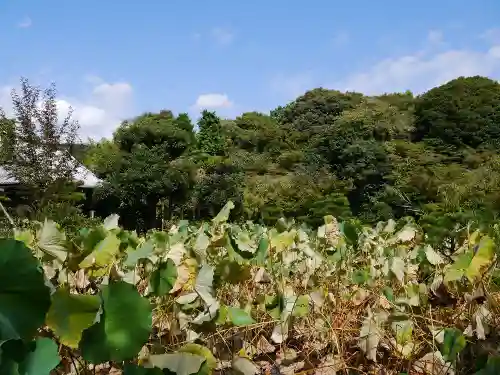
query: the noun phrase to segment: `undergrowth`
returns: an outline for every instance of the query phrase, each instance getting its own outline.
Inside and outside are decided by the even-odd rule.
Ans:
[[[273,228],[248,222],[242,225],[226,222],[233,203],[229,202],[211,222],[196,227],[183,220],[166,231],[152,231],[143,236],[121,229],[116,215],[109,216],[102,224],[80,229],[76,236],[66,236],[64,229],[52,221],[31,222],[28,229],[14,228],[14,238],[0,239],[0,374],[109,374],[144,375],[176,373],[180,375],[221,373],[312,374],[500,374],[499,333],[500,270],[497,266],[498,247],[493,236],[477,231],[469,232],[454,254],[433,248],[419,227],[410,221],[380,223],[373,228],[347,222],[339,223],[331,216],[325,217],[325,224],[316,230],[281,219]]]

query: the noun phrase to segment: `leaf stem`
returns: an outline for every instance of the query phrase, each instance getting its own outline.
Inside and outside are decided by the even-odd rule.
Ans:
[[[5,208],[1,202],[0,203],[0,207],[7,218],[11,224],[14,230],[15,228],[16,230],[16,226],[14,221]]]

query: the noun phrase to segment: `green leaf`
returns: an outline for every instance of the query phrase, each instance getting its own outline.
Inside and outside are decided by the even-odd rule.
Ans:
[[[387,299],[388,301],[393,302],[395,301],[393,289],[391,287],[385,286],[382,291],[384,295]]]
[[[265,260],[266,260],[270,243],[268,238],[267,235],[263,235],[260,239],[258,247],[255,253],[255,258],[254,256],[253,263],[259,265],[260,265],[264,264]]]
[[[200,375],[211,375],[216,368],[217,367],[217,363],[216,359],[209,348],[198,344],[190,343],[180,348],[178,351],[182,353],[189,353],[204,357],[206,360],[202,365],[200,369],[197,374]]]
[[[215,321],[215,324],[218,325],[223,325],[227,323],[228,321],[228,307],[224,305],[221,305],[217,313],[217,317]]]
[[[341,230],[348,242],[355,246],[357,245],[358,241],[358,231],[355,225],[349,222],[344,222],[340,227]]]
[[[404,345],[411,340],[413,329],[413,322],[409,320],[399,320],[392,322],[391,327],[396,336],[396,342],[401,345]]]
[[[61,263],[65,261],[67,257],[68,251],[65,246],[66,237],[64,233],[59,230],[56,223],[51,220],[46,219],[39,234],[38,245],[40,249],[47,254],[59,260]]]
[[[154,270],[150,277],[149,284],[150,290],[152,294],[158,296],[162,296],[168,294],[172,289],[175,284],[177,277],[177,269],[172,259],[167,259],[167,262],[161,263],[156,270]]]
[[[110,361],[115,361],[119,362],[133,358],[147,341],[152,329],[152,308],[150,302],[139,294],[135,287],[122,281],[102,286],[101,295],[103,306],[103,312],[98,323],[84,331],[80,346],[83,358],[94,364]]]
[[[167,369],[177,375],[188,375],[198,373],[202,365],[207,360],[202,356],[193,354],[186,352],[179,352],[175,353],[169,353],[149,356],[147,363],[148,366],[155,367],[162,369]]]
[[[479,371],[474,374],[476,375],[496,375],[500,374],[500,357],[496,356],[490,356],[488,359],[485,367]]]
[[[58,365],[61,359],[58,354],[58,346],[52,339],[40,337],[42,338],[37,338],[34,351],[30,352],[24,360],[19,365],[19,375],[49,375],[52,370]]]
[[[352,275],[352,281],[354,284],[361,285],[365,283],[370,279],[370,275],[368,270],[364,269],[358,269],[354,271]]]
[[[84,330],[92,326],[95,322],[100,306],[101,301],[99,297],[95,295],[70,294],[69,290],[63,288],[57,290],[52,296],[52,304],[46,318],[46,323],[60,339],[61,343],[72,348],[77,348]]]
[[[154,246],[152,241],[147,241],[140,246],[135,249],[130,247],[128,248],[127,253],[127,257],[123,264],[127,267],[135,267],[138,261],[142,259],[146,259],[152,254],[154,250]]]
[[[468,268],[471,262],[474,255],[473,251],[468,251],[459,255],[458,256],[452,266],[456,269],[462,269],[464,270]]]
[[[251,279],[252,277],[251,271],[251,267],[247,264],[240,264],[237,262],[226,258],[221,260],[217,262],[215,273],[220,279],[232,284],[239,284]]]
[[[22,242],[28,247],[32,247],[33,240],[34,238],[33,234],[31,230],[24,230],[14,229],[14,239],[15,239]]]
[[[212,221],[213,221],[214,224],[220,224],[226,222],[229,218],[230,212],[235,206],[233,202],[229,200],[226,204]]]
[[[477,250],[470,263],[465,273],[468,279],[472,282],[476,279],[480,278],[485,267],[489,265],[492,261],[494,257],[495,251],[495,244],[493,240],[485,235],[481,240],[478,246]]]
[[[90,254],[80,263],[79,268],[88,268],[93,266],[100,267],[104,267],[109,266],[115,256],[118,254],[121,241],[114,233],[108,233],[106,237],[98,243]]]
[[[227,307],[227,310],[229,319],[233,325],[238,326],[245,326],[250,325],[255,323],[254,319],[251,316],[251,315],[244,310],[240,308],[231,307]]]
[[[247,232],[243,230],[241,230],[237,227],[233,227],[231,230],[230,239],[232,240],[232,244],[233,248],[245,258],[251,259],[255,257],[255,253],[257,249],[257,245]]]
[[[472,261],[474,255],[472,251],[466,251],[468,252],[458,255],[454,262],[446,271],[444,278],[444,282],[447,283],[460,280],[464,276]]]
[[[457,329],[453,328],[446,328],[444,331],[444,339],[441,352],[443,356],[446,361],[454,361],[459,353],[465,348],[466,344],[466,340],[462,332]]]
[[[451,282],[461,280],[464,275],[464,271],[463,269],[449,268],[445,273],[443,281],[447,284]]]
[[[293,308],[292,315],[296,317],[302,317],[307,316],[307,315],[309,311],[309,299],[310,299],[308,295],[302,295],[297,298],[297,299]]]
[[[8,239],[0,239],[0,341],[14,339],[30,339],[44,323],[45,316],[50,306],[50,290],[45,284],[45,280],[38,261],[27,247],[21,242]]]

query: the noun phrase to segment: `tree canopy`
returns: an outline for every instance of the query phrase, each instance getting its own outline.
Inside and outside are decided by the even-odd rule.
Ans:
[[[372,96],[322,88],[313,89],[268,113],[247,112],[230,119],[222,119],[214,112],[203,110],[195,127],[187,114],[175,114],[169,110],[144,114],[122,123],[112,138],[88,145],[83,160],[106,183],[94,197],[100,216],[118,211],[126,228],[142,230],[157,227],[174,218],[201,219],[213,216],[231,199],[236,206],[231,214],[233,220],[255,220],[270,225],[283,216],[293,216],[313,225],[320,224],[322,216],[330,213],[342,218],[360,220],[368,223],[411,216],[437,237],[448,236],[458,230],[468,221],[485,222],[498,216],[500,208],[499,180],[500,175],[498,147],[500,143],[500,84],[488,78],[476,76],[458,78],[416,96],[409,91]],[[13,121],[3,118],[2,137],[10,137]],[[436,220],[440,220],[439,230],[433,230]]]

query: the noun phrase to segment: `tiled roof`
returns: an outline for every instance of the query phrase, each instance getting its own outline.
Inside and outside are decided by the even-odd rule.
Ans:
[[[79,163],[75,171],[74,176],[75,180],[82,183],[81,187],[88,188],[93,188],[97,186],[101,182],[102,181],[90,171],[86,167]],[[16,185],[19,183],[15,177],[10,174],[7,170],[0,165],[0,185]]]

